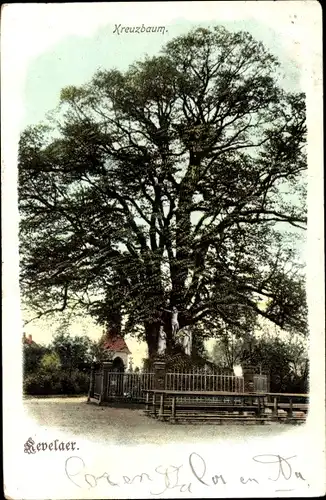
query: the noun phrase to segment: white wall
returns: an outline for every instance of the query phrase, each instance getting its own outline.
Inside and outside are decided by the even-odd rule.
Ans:
[[[124,364],[125,370],[129,369],[128,368],[128,354],[126,353],[121,352],[117,352],[113,354],[112,359],[113,360],[118,357],[120,357],[122,360]]]

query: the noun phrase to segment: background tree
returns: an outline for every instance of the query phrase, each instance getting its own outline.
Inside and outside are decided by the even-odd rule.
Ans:
[[[49,353],[45,353],[41,360],[40,365],[40,369],[45,372],[58,372],[61,368],[62,366],[59,354],[55,352],[47,352]]]
[[[90,365],[93,360],[92,358],[93,350],[93,342],[86,336],[75,336],[73,337],[67,332],[60,331],[55,334],[51,343],[50,347],[59,357],[63,369],[71,373],[73,369],[86,367],[84,365]]]
[[[232,368],[236,365],[242,365],[245,363],[249,363],[256,367],[257,372],[269,373],[270,379],[270,392],[308,393],[308,386],[309,364],[307,347],[298,335],[282,338],[279,336],[271,335],[266,332],[261,337],[252,337],[249,341],[235,336],[230,333],[218,339],[214,344],[211,356],[212,359],[218,366]],[[248,343],[251,343],[251,349],[248,349]]]
[[[270,380],[271,392],[308,393],[308,356],[307,349],[303,341],[295,337],[290,339],[266,335],[257,340],[254,347],[251,359],[252,363],[270,374]]]
[[[103,334],[101,338],[99,340],[95,341],[91,341],[90,349],[89,351],[90,357],[92,362],[99,362],[108,361],[112,360],[112,357],[113,353],[103,348],[103,344],[105,343],[106,338],[106,334]]]
[[[227,368],[233,371],[234,366],[241,364],[242,356],[244,348],[244,339],[235,337],[235,335],[231,333],[231,334],[223,336],[214,342],[211,357],[214,363],[219,367],[223,368]]]
[[[37,394],[41,395],[58,394],[86,394],[89,387],[89,373],[92,361],[93,361],[98,342],[94,342],[86,336],[80,336],[72,337],[67,329],[68,323],[64,322],[59,328],[51,344],[47,346],[39,346],[35,344],[25,344],[24,349],[24,378],[23,382],[24,392],[28,394]]]
[[[35,344],[23,344],[23,360],[24,374],[28,374],[36,372],[40,368],[40,364],[43,357],[48,351],[48,349],[46,346]]]
[[[125,329],[147,342],[150,357],[156,354],[160,325],[165,325],[168,352],[174,349],[169,314],[161,312],[162,306],[178,306],[180,327],[211,322],[242,327],[248,314],[262,315],[282,327],[305,331],[306,321],[304,278],[294,251],[293,235],[286,227],[296,229],[296,240],[306,221],[302,173],[305,169],[305,103],[304,94],[284,91],[279,84],[278,61],[248,33],[232,33],[220,27],[211,30],[200,28],[169,42],[159,55],[135,63],[124,73],[117,70],[99,71],[90,82],[81,87],[68,87],[61,91],[61,110],[49,128],[38,126],[25,130],[21,137],[19,152],[19,191],[21,216],[21,283],[27,302],[40,314],[79,307],[93,315],[101,324],[121,329],[121,318],[125,317]]]

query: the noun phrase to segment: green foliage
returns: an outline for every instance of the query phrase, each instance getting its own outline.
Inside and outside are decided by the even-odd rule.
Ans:
[[[90,354],[92,361],[99,362],[108,361],[112,359],[112,352],[109,351],[105,349],[103,349],[103,344],[105,340],[105,335],[103,335],[98,341],[94,341],[91,343],[90,350]]]
[[[233,367],[241,363],[245,344],[244,338],[236,338],[232,335],[229,336],[224,336],[215,341],[212,351],[211,357],[214,363],[218,366],[222,368],[228,368],[233,370]]]
[[[70,332],[64,331],[61,327],[54,337],[50,346],[59,357],[63,370],[72,370],[86,364],[90,364],[93,360],[92,356],[93,342],[86,336],[71,336]]]
[[[278,337],[265,336],[257,340],[253,347],[249,360],[253,365],[262,367],[263,370],[267,370],[270,374],[272,392],[295,392],[304,393],[308,392],[308,368],[309,364],[308,359],[307,349],[302,341],[295,337],[289,340]]]
[[[246,333],[248,318],[254,315],[264,316],[285,329],[306,332],[305,282],[302,268],[293,250],[306,223],[306,210],[301,195],[304,190],[302,175],[306,168],[305,147],[305,95],[286,92],[278,85],[278,61],[246,32],[232,33],[221,27],[209,29],[197,29],[168,43],[158,56],[136,62],[126,71],[110,70],[98,72],[87,86],[62,89],[60,125],[53,133],[39,127],[30,128],[22,134],[19,147],[19,188],[21,260],[21,284],[25,299],[40,314],[79,307],[91,314],[102,324],[120,332],[122,315],[126,318],[125,330],[147,341],[151,357],[156,353],[160,325],[164,324],[169,352],[173,347],[169,314],[160,313],[161,306],[178,306],[180,328],[199,324],[198,337],[208,331],[203,325],[224,323]]]
[[[48,349],[44,346],[33,344],[23,344],[23,360],[24,374],[28,374],[36,372],[39,369],[41,360],[48,351]]]
[[[249,364],[256,367],[257,372],[269,373],[270,378],[271,392],[285,392],[304,393],[308,392],[308,379],[309,365],[307,349],[306,345],[297,335],[290,338],[284,338],[266,333],[258,338],[252,336],[249,338],[237,338],[231,334],[226,335],[215,342],[212,353],[212,360],[219,366],[232,368],[235,365]]]
[[[23,386],[25,394],[36,395],[69,394],[84,394],[88,392],[89,386],[89,375],[91,364],[95,358],[99,361],[106,359],[100,346],[100,342],[95,342],[86,336],[79,336],[73,337],[67,330],[70,324],[63,321],[49,346],[45,347],[34,344],[28,345],[24,345],[24,377]],[[98,352],[98,356],[94,355]]]
[[[61,367],[61,363],[60,358],[58,354],[54,352],[50,353],[46,353],[42,358],[40,364],[40,369],[44,372],[48,372],[50,373],[59,371]]]
[[[39,371],[28,375],[24,378],[23,387],[25,394],[34,395],[51,395],[60,394],[64,395],[75,394],[87,394],[89,387],[89,377],[88,375],[77,370],[74,370],[70,373],[59,370],[53,371]]]

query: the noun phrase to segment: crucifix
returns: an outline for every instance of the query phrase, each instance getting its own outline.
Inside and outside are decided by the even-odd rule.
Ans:
[[[179,313],[176,307],[174,306],[173,305],[172,310],[164,309],[163,307],[163,310],[170,313],[171,314],[171,318],[172,334],[176,334],[178,332],[179,328],[178,315]]]

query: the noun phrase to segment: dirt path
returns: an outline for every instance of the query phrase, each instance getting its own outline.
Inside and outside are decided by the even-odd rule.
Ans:
[[[86,397],[76,398],[29,398],[24,401],[24,405],[29,417],[43,427],[55,429],[88,439],[96,441],[127,445],[142,444],[155,444],[171,442],[216,442],[232,437],[241,440],[248,440],[252,437],[260,437],[277,435],[288,430],[287,426],[277,424],[267,425],[175,425],[164,423],[146,417],[141,409],[133,409],[106,407],[102,407],[92,404],[86,404]]]

